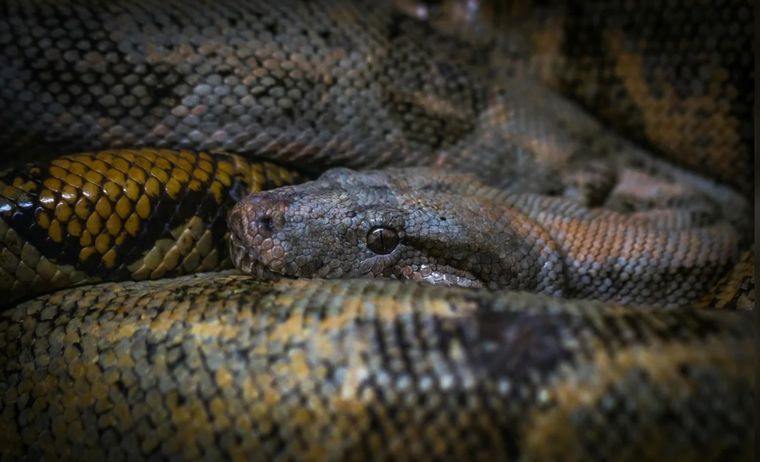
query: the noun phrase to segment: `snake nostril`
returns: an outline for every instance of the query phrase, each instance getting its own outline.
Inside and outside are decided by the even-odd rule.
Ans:
[[[279,195],[270,192],[254,193],[237,205],[243,210],[246,218],[246,225],[253,234],[259,234],[265,237],[269,237],[283,227],[286,221],[285,217],[288,205],[288,201]]]
[[[267,214],[259,217],[258,220],[258,225],[261,230],[267,233],[273,233],[273,221],[272,216]]]

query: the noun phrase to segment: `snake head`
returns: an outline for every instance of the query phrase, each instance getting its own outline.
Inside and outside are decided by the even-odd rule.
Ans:
[[[532,271],[541,257],[533,255],[523,242],[529,242],[510,232],[510,217],[487,200],[480,184],[472,178],[444,173],[433,169],[393,169],[359,172],[341,168],[328,171],[315,181],[252,194],[235,205],[228,219],[231,235],[231,253],[234,264],[241,270],[259,277],[378,278],[410,279],[436,284],[469,287],[532,288],[538,279]]]
[[[428,170],[410,169],[358,172],[343,168],[328,171],[315,181],[253,194],[239,202],[233,209],[228,220],[231,233],[231,254],[236,268],[265,279],[273,276],[298,277],[343,278],[376,277],[420,280],[438,284],[479,287],[484,285],[479,275],[472,273],[471,268],[489,268],[497,258],[482,248],[484,227],[476,226],[484,219],[478,207],[468,209],[459,197],[456,215],[450,208],[454,202],[446,181],[439,181]],[[463,220],[472,222],[465,227]]]

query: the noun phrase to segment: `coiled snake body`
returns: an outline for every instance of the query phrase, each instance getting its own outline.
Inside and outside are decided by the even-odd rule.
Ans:
[[[737,269],[751,261],[749,206],[743,193],[667,164],[607,130],[572,102],[521,76],[505,77],[503,64],[465,38],[453,36],[382,2],[126,2],[5,2],[0,19],[0,143],[9,168],[0,178],[0,289],[7,307],[0,318],[0,445],[3,459],[407,459],[644,460],[751,459],[754,350],[749,312],[688,309],[739,304],[746,287],[740,274],[728,273],[721,284],[712,284],[744,252]],[[225,220],[228,209],[248,192],[291,184],[337,164],[355,168],[422,166],[475,175],[496,202],[502,193],[530,199],[508,205],[535,219],[555,203],[558,222],[628,216],[622,221],[687,233],[672,250],[648,232],[631,233],[630,250],[634,263],[625,269],[647,281],[647,261],[658,262],[665,247],[667,269],[691,284],[681,310],[662,310],[671,300],[644,289],[647,307],[631,307],[502,290],[478,291],[390,281],[259,280],[232,272],[187,274],[229,268]],[[576,231],[581,284],[591,280],[599,254],[592,235]],[[529,56],[512,51],[510,75],[532,65]],[[531,268],[533,256],[547,257],[542,247],[510,260]],[[262,251],[277,261],[291,248],[268,246]],[[538,57],[553,36],[538,28]],[[303,268],[328,269],[294,255]],[[272,235],[282,223],[258,221]],[[551,235],[560,242],[575,242],[562,231]],[[672,144],[663,153],[678,161]],[[713,225],[727,232],[710,238]],[[49,293],[53,289],[112,280]]]

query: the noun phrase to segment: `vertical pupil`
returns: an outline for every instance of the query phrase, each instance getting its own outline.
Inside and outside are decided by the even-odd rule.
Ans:
[[[367,244],[370,250],[378,254],[389,254],[397,245],[399,240],[396,231],[388,228],[378,227],[377,228],[371,229],[367,237]]]

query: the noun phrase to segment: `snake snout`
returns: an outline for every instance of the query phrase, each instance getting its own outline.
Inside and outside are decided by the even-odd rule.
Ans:
[[[233,262],[237,268],[250,273],[255,272],[254,269],[263,267],[267,269],[276,271],[281,270],[284,263],[282,246],[276,236],[285,224],[285,214],[289,201],[267,192],[252,194],[237,203],[232,209],[228,218],[228,224],[230,231],[230,250]]]
[[[268,193],[257,193],[248,196],[233,207],[228,221],[230,228],[234,235],[255,237],[260,236],[264,238],[271,237],[285,224],[285,213],[288,204],[285,200]]]

